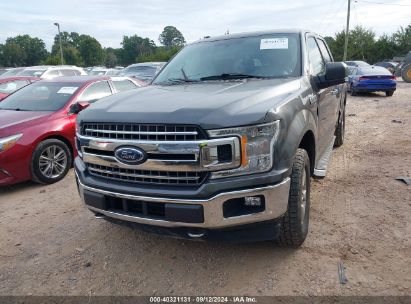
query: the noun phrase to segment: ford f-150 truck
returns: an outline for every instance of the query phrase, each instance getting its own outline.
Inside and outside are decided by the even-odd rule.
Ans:
[[[324,177],[333,146],[342,146],[344,139],[346,91],[344,84],[347,66],[334,61],[325,40],[312,32],[301,30],[277,30],[271,31],[209,37],[186,46],[166,65],[149,86],[108,97],[78,114],[76,129],[78,156],[75,160],[76,179],[80,195],[89,210],[113,222],[136,226],[149,231],[188,238],[235,241],[250,241],[275,239],[281,244],[298,248],[304,241],[308,231],[310,203],[310,177]]]

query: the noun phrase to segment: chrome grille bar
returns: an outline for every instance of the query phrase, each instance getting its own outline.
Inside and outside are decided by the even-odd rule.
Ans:
[[[140,131],[142,132],[124,131],[113,131],[107,130],[89,129],[85,129],[85,132],[96,132],[106,134],[123,134],[142,135],[198,135],[198,133],[197,131],[191,132],[146,132]]]
[[[86,164],[88,169],[91,175],[92,175],[113,180],[147,184],[162,184],[184,186],[196,186],[201,184],[207,176],[207,173],[195,172],[168,172],[145,170],[123,169],[87,163]]]
[[[206,135],[198,126],[184,125],[149,124],[135,124],[113,123],[85,123],[81,129],[81,135],[97,138],[121,139],[124,140],[144,140],[167,141],[189,141],[207,139]]]
[[[146,174],[142,174],[124,173],[113,170],[110,167],[110,170],[103,170],[94,168],[90,166],[89,165],[89,169],[91,172],[95,172],[109,174],[113,174],[130,177],[137,178],[146,178],[155,179],[182,180],[191,180],[196,181],[201,178],[200,177],[200,176],[189,177],[189,176],[180,177],[165,175],[160,175],[152,174],[154,175]],[[151,172],[153,171],[148,171]],[[163,172],[166,173],[168,172]]]

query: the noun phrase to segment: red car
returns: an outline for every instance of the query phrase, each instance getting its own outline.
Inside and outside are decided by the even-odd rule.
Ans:
[[[17,76],[12,76],[14,77],[0,78],[0,101],[2,100],[12,93],[21,88],[33,82],[40,80],[41,79],[37,77]]]
[[[32,179],[38,182],[46,184],[54,183],[64,178],[71,166],[76,153],[75,146],[75,124],[76,114],[93,102],[103,97],[119,92],[139,87],[138,83],[128,77],[76,76],[74,77],[61,77],[50,80],[44,80],[38,81],[17,91],[0,102],[0,186],[8,185]]]

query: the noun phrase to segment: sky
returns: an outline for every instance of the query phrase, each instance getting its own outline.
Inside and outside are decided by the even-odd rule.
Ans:
[[[105,47],[119,47],[124,35],[130,36],[135,34],[152,39],[157,45],[159,35],[165,26],[172,25],[178,28],[183,34],[188,43],[206,36],[222,35],[227,31],[234,33],[283,28],[302,28],[311,30],[323,36],[331,36],[345,28],[347,8],[347,0],[196,0],[38,0],[34,1],[28,0],[0,0],[0,43],[4,43],[7,38],[21,34],[26,34],[43,39],[50,50],[57,29],[52,23],[59,22],[62,31],[76,32],[93,36]],[[411,0],[352,0],[351,19],[351,26],[360,25],[371,29],[379,36],[385,33],[393,33],[401,26],[405,27],[411,23]]]

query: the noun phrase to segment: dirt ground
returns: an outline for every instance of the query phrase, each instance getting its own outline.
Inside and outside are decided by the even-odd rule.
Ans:
[[[295,250],[276,247],[271,242],[234,245],[188,241],[154,235],[111,224],[102,219],[96,219],[82,206],[75,186],[73,169],[63,181],[50,186],[40,186],[30,182],[0,190],[0,295],[239,295],[411,295],[411,187],[394,179],[399,176],[411,176],[411,85],[399,81],[397,90],[392,98],[386,98],[382,93],[349,98],[347,107],[346,140],[344,146],[334,150],[327,178],[312,183],[312,200],[310,232],[302,248]],[[348,284],[339,284],[338,264],[341,260],[345,266]]]

